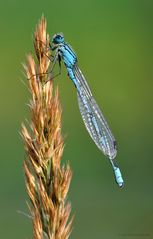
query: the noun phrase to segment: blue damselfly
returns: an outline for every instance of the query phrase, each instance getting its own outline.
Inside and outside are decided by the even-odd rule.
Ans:
[[[81,115],[84,123],[89,134],[99,149],[108,157],[113,169],[116,181],[120,188],[124,186],[124,182],[122,177],[121,172],[115,159],[117,152],[116,141],[102,113],[91,92],[86,80],[78,66],[76,54],[75,53],[70,46],[70,45],[65,42],[63,34],[58,33],[53,36],[52,42],[51,50],[55,52],[52,62],[52,67],[51,72],[58,60],[61,69],[61,60],[63,60],[67,70],[69,77],[74,84],[77,90],[78,103]]]

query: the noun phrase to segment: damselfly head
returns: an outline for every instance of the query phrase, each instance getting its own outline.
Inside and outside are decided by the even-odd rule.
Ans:
[[[63,43],[64,41],[64,37],[62,33],[58,33],[54,35],[52,39],[52,43],[57,44]]]

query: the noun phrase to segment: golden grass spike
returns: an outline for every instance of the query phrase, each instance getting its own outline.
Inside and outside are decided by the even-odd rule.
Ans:
[[[70,219],[71,206],[69,202],[66,200],[72,175],[72,172],[69,165],[61,166],[61,161],[64,147],[64,143],[61,131],[61,124],[62,110],[59,99],[59,92],[57,87],[54,94],[53,89],[53,81],[49,79],[50,76],[46,74],[51,63],[48,57],[50,53],[49,47],[49,36],[46,32],[46,21],[44,17],[42,17],[37,26],[34,35],[34,41],[35,53],[38,60],[36,63],[32,55],[28,55],[28,63],[24,66],[28,80],[29,87],[31,94],[30,105],[31,121],[27,127],[22,123],[22,132],[27,158],[24,162],[24,170],[26,178],[26,184],[27,190],[31,203],[30,209],[33,222],[33,239],[68,239],[72,228],[72,219]],[[43,83],[47,81],[46,85]]]

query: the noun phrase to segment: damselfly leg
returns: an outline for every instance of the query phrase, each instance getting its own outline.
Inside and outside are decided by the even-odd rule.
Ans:
[[[53,79],[61,74],[61,58],[59,54],[58,53],[57,51],[55,54],[55,56],[49,56],[44,52],[43,54],[52,62],[52,66],[50,70],[50,71],[44,73],[40,73],[33,75],[29,78],[28,79],[29,81],[32,77],[36,76],[40,76],[40,77],[42,76],[51,74],[51,78],[50,79],[45,81],[44,83],[45,85],[48,81],[53,80]],[[59,71],[58,73],[54,75],[52,74],[54,69],[57,62],[58,62],[59,67]]]

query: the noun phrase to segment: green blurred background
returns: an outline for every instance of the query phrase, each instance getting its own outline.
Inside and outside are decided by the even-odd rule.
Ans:
[[[33,51],[32,36],[35,27],[43,12],[47,19],[48,25],[48,30],[51,35],[61,30],[65,35],[65,39],[70,43],[77,53],[80,67],[87,79],[94,95],[105,115],[118,142],[118,153],[117,158],[125,180],[125,188],[121,191],[114,181],[112,170],[107,160],[94,144],[85,129],[78,108],[75,88],[67,76],[64,66],[63,73],[56,81],[59,86],[63,112],[63,133],[67,135],[65,143],[64,161],[70,161],[74,173],[69,195],[75,215],[74,226],[71,238],[99,238],[103,239],[146,238],[153,238],[153,138],[153,109],[152,105],[153,95],[153,1],[145,0],[115,0],[92,0],[38,1],[5,0],[0,2],[0,76],[1,80],[0,87],[1,91],[0,96],[1,120],[0,127],[1,137],[0,184],[0,238],[9,239],[32,238],[31,220],[17,213],[17,209],[27,213],[26,201],[27,197],[25,188],[22,164],[25,155],[21,138],[19,134],[21,122],[29,115],[27,104],[29,99],[28,89],[22,84],[21,79],[26,80],[23,75],[23,69],[21,63],[26,61],[26,55],[29,51]]]

